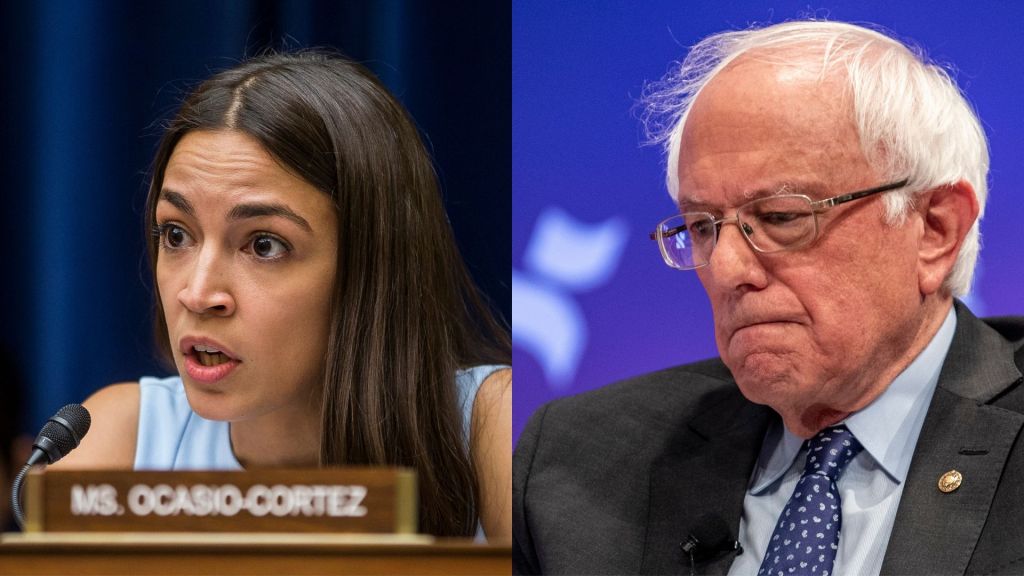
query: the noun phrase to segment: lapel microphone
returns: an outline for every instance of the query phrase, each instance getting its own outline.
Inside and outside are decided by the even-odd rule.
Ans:
[[[743,549],[738,540],[734,539],[727,523],[719,515],[708,513],[699,517],[686,537],[679,545],[683,553],[689,557],[691,569],[691,576],[696,574],[695,566],[696,560],[708,558],[717,553],[731,551],[735,551],[737,555],[742,553]]]

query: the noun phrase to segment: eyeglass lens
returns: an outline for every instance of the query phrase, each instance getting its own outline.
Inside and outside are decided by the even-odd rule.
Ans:
[[[754,249],[767,253],[797,248],[813,240],[818,229],[811,200],[803,196],[775,196],[755,200],[738,208],[735,218],[742,232]],[[667,260],[676,268],[691,268],[703,266],[708,263],[722,225],[734,219],[718,220],[708,213],[686,213],[662,222],[660,229],[661,245]]]

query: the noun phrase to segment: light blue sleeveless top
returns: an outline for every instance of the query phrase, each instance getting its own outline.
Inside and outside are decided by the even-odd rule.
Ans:
[[[135,470],[238,470],[242,468],[232,451],[228,422],[207,420],[194,413],[188,403],[181,378],[175,376],[162,379],[147,377],[140,378],[140,406],[138,435],[134,466]],[[456,372],[456,382],[463,421],[464,438],[468,450],[473,402],[482,382],[494,372],[509,367],[500,365],[483,365]]]

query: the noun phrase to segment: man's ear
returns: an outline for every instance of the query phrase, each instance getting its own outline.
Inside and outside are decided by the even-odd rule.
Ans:
[[[922,218],[922,232],[919,245],[918,272],[920,292],[924,295],[933,294],[939,291],[952,269],[966,236],[978,218],[979,206],[973,187],[965,180],[953,184],[941,186],[915,196],[914,203]]]

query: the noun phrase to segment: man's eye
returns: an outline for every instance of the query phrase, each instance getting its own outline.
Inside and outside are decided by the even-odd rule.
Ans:
[[[714,233],[714,225],[709,221],[704,220],[691,223],[688,227],[692,235],[696,238],[706,238]]]
[[[774,226],[781,226],[793,223],[800,219],[809,216],[805,213],[793,212],[770,212],[758,215],[757,220],[763,224]]]
[[[290,251],[290,247],[278,238],[273,236],[264,234],[255,236],[250,243],[250,249],[253,255],[262,259],[274,259],[282,257]]]

